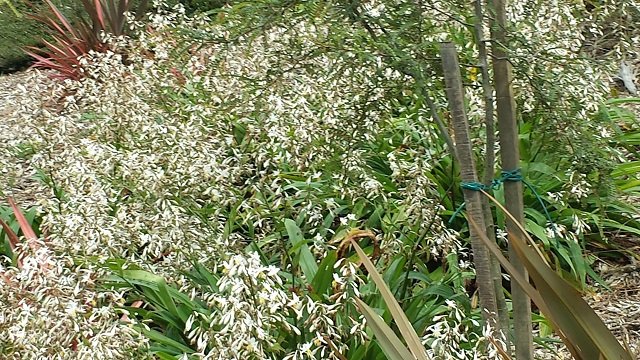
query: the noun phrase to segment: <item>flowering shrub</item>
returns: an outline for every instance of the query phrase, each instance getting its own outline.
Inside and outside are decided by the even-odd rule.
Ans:
[[[175,29],[198,27],[224,37],[224,28],[208,25],[209,21],[180,23],[180,12],[152,16],[150,30],[131,42],[114,39],[113,46],[131,49],[128,66],[117,52],[90,53],[80,59],[83,81],[49,84],[44,101],[23,101],[18,113],[22,125],[13,129],[12,145],[27,143],[37,151],[28,159],[28,165],[40,171],[42,184],[36,185],[40,203],[43,209],[42,229],[49,234],[50,247],[73,257],[97,259],[99,264],[112,256],[122,257],[173,279],[181,279],[178,270],[188,267],[192,258],[225,269],[225,261],[255,269],[255,259],[235,254],[250,242],[260,244],[262,251],[279,253],[275,244],[283,215],[298,218],[304,233],[316,238],[312,250],[319,257],[336,248],[326,243],[337,228],[326,219],[335,219],[341,227],[354,226],[372,216],[374,199],[393,199],[393,210],[434,218],[435,202],[426,188],[432,181],[408,161],[414,150],[397,151],[396,177],[400,188],[390,193],[381,186],[378,174],[368,166],[368,144],[382,136],[383,113],[390,110],[381,83],[403,81],[399,74],[345,73],[341,58],[330,54],[300,59],[297,67],[273,75],[274,62],[289,51],[302,52],[326,35],[326,29],[303,23],[294,28],[274,28],[262,38],[239,44],[213,44],[182,58],[176,56],[185,40]],[[264,309],[269,317],[247,328],[250,315],[227,317],[231,310],[268,306],[283,309],[297,300],[271,271],[263,284],[270,303],[235,303],[236,287],[228,293],[222,281],[217,294],[199,294],[221,308],[200,327],[186,329],[199,352],[214,358],[228,358],[229,353],[221,353],[221,341],[234,341],[238,357],[246,351],[261,359],[272,351],[278,335],[265,326],[290,327],[284,315]],[[305,316],[300,320],[309,330],[302,345],[291,343],[291,359],[310,352],[334,357],[327,339],[340,351],[345,351],[351,328],[360,322],[353,306],[337,327],[337,317],[349,296],[325,304],[297,294]],[[226,325],[229,337],[210,337],[207,324]],[[397,248],[399,232],[383,235],[383,248]],[[237,283],[234,270],[226,267],[228,282]],[[19,89],[26,100],[34,97],[26,87]],[[444,245],[454,239],[448,234],[437,242]],[[294,271],[291,264],[282,264],[283,270]],[[344,206],[356,202],[360,210]],[[350,284],[338,274],[338,283]],[[441,253],[435,246],[430,252]],[[327,64],[336,64],[320,71]]]
[[[78,58],[79,81],[45,82],[38,72],[14,92],[20,100],[9,121],[0,125],[0,151],[3,167],[0,188],[38,202],[51,263],[51,272],[0,269],[0,274],[26,280],[0,289],[5,305],[1,309],[0,339],[9,339],[0,349],[15,358],[39,358],[48,350],[62,358],[92,357],[109,359],[126,358],[160,342],[158,337],[145,341],[132,332],[115,308],[143,299],[142,310],[127,309],[129,320],[169,337],[192,351],[189,356],[208,359],[254,358],[258,359],[353,358],[377,353],[350,298],[357,294],[382,309],[379,297],[350,260],[350,251],[340,243],[350,228],[366,227],[376,230],[376,240],[362,245],[378,260],[386,280],[410,310],[417,329],[435,357],[469,359],[485,342],[470,305],[463,309],[445,298],[466,299],[465,285],[474,274],[457,232],[448,228],[440,216],[448,203],[445,178],[448,158],[420,98],[406,89],[413,81],[395,56],[370,50],[363,30],[348,21],[329,21],[335,10],[318,7],[313,14],[326,14],[327,21],[319,21],[298,8],[283,12],[277,21],[255,31],[241,8],[223,11],[222,23],[206,17],[188,18],[180,8],[150,15],[148,27],[135,23],[136,38],[106,36],[110,51],[88,53]],[[98,290],[94,284],[113,258],[125,259],[124,264],[158,274],[200,306],[172,328],[150,314],[160,310],[134,285]],[[420,57],[436,40],[465,30],[442,13],[453,11],[437,1],[425,21],[437,29],[422,48],[406,48],[406,53]],[[558,105],[586,116],[604,91],[597,83],[577,105],[571,100],[557,101]],[[366,15],[383,23],[405,11],[391,2],[368,2]],[[528,115],[541,111],[541,99],[529,96],[530,83],[518,80],[519,100]],[[213,280],[206,286],[186,276],[196,262],[208,268]],[[521,72],[545,72],[552,62],[536,63],[516,52]],[[556,75],[568,92],[557,95],[572,99],[583,87],[584,76],[575,81]],[[567,192],[583,196],[588,190],[585,176],[568,176]],[[41,335],[53,321],[59,335],[45,345],[27,336],[29,330]],[[481,94],[469,89],[471,121],[479,124]],[[26,318],[22,290],[31,296],[40,316]],[[40,281],[57,296],[42,297],[28,281]],[[541,45],[551,32],[526,40]],[[525,11],[515,7],[514,20]],[[313,274],[329,275],[317,280]],[[463,48],[471,56],[473,47]],[[438,80],[428,82],[436,89]]]
[[[139,333],[126,324],[116,322],[113,318],[114,310],[124,300],[115,293],[98,292],[95,288],[95,272],[87,269],[74,268],[72,258],[53,254],[47,247],[45,243],[41,243],[37,252],[24,245],[20,250],[23,254],[21,269],[9,268],[0,265],[0,317],[0,351],[5,359],[38,359],[47,358],[88,359],[103,358],[122,359],[134,356],[141,359],[148,358],[142,345],[147,342]]]

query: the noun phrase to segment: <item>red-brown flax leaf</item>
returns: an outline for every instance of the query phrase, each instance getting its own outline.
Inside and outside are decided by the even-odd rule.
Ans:
[[[19,243],[19,239],[13,230],[9,227],[7,223],[0,219],[0,224],[7,235],[9,242],[10,249],[15,252],[15,249]]]
[[[106,29],[104,18],[104,13],[102,3],[100,0],[94,0],[94,6],[96,17],[100,25],[101,29]]]
[[[57,8],[50,0],[45,0],[50,9],[54,14],[56,17],[62,24],[67,30],[67,31],[75,36],[76,36],[74,29],[67,20],[66,18]],[[55,26],[61,33],[65,33],[64,32],[55,22],[50,19],[51,21]]]
[[[18,222],[23,233],[27,240],[27,244],[34,250],[37,250],[39,247],[36,242],[38,238],[33,229],[26,218],[18,207],[15,202],[12,198],[8,198],[8,201],[13,210],[15,218]]]

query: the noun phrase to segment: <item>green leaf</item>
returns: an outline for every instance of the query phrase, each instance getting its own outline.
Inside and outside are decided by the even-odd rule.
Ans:
[[[548,220],[545,215],[541,212],[535,209],[531,208],[526,208],[525,210],[524,208],[524,213],[533,220],[537,224],[544,224],[548,222]]]
[[[182,324],[184,325],[189,317],[196,309],[194,306],[189,306],[194,304],[179,304],[177,307],[178,312],[177,314],[180,319]]]
[[[606,101],[606,104],[611,105],[617,105],[629,103],[636,103],[640,102],[640,98],[638,97],[629,97],[627,98],[613,98]]]
[[[191,354],[195,352],[194,350],[182,343],[170,338],[155,330],[151,329],[146,329],[142,327],[138,327],[141,332],[151,340],[179,351],[183,353]]]
[[[584,258],[581,246],[576,242],[570,240],[569,247],[572,261],[575,265],[574,267],[576,272],[576,276],[581,285],[586,283],[586,277],[587,269],[589,266],[586,262]]]
[[[165,283],[164,279],[158,283],[158,295],[164,306],[168,311],[175,315],[178,315],[178,310],[175,303],[169,293],[166,282]]]
[[[614,228],[638,235],[640,235],[640,229],[633,227],[621,224],[618,222],[614,220],[608,219],[603,219],[602,225],[606,227]]]
[[[304,238],[300,229],[294,221],[290,219],[285,219],[284,222],[286,230],[293,247],[298,249],[299,259],[299,264],[305,276],[308,283],[311,283],[315,276],[318,270],[318,266],[315,258],[312,254]]]
[[[163,277],[153,274],[147,271],[141,270],[123,270],[120,274],[122,277],[128,280],[137,280],[157,284],[165,280]]]
[[[317,272],[315,277],[313,279],[311,284],[316,294],[324,294],[332,283],[334,270],[333,268],[337,260],[337,255],[335,251],[330,251],[327,255],[322,261]]]
[[[364,316],[367,322],[367,325],[371,327],[381,348],[389,360],[402,360],[415,359],[412,355],[393,331],[382,319],[378,314],[359,298],[354,298],[360,311]]]
[[[611,172],[611,177],[628,176],[633,176],[640,173],[640,160],[636,161],[632,161],[626,162],[624,164],[618,165],[616,169]]]
[[[400,277],[404,275],[403,269],[407,259],[403,256],[399,256],[391,262],[391,263],[383,274],[383,280],[388,284],[390,288],[395,288],[394,285],[400,279],[405,279]]]
[[[165,323],[169,325],[168,330],[172,328],[177,329],[182,332],[184,329],[184,322],[182,322],[178,314],[165,310],[156,310],[154,316],[155,321],[161,323]]]
[[[351,360],[362,360],[366,354],[368,347],[364,344],[359,346],[354,349],[350,349],[348,353],[348,359]]]
[[[199,263],[195,263],[194,268],[197,274],[200,275],[202,281],[201,285],[208,285],[213,292],[218,291],[217,283],[218,279],[207,269],[203,265]]]
[[[587,266],[587,274],[595,281],[601,286],[605,288],[605,289],[609,291],[613,289],[607,284],[605,280],[601,278],[598,274],[596,274],[594,270],[589,266],[588,268]]]
[[[535,222],[529,219],[525,219],[526,229],[528,230],[535,235],[538,239],[542,241],[545,247],[545,249],[549,249],[550,244],[545,229],[541,226],[539,225]]]
[[[569,266],[570,266],[572,274],[577,275],[577,273],[574,262],[571,257],[566,247],[562,246],[555,249],[556,251]]]
[[[377,286],[401,333],[408,345],[409,349],[416,359],[421,360],[426,360],[427,358],[425,349],[415,331],[412,325],[381,276],[377,271],[375,266],[364,252],[352,238],[351,243],[363,264],[367,269],[371,277]]]

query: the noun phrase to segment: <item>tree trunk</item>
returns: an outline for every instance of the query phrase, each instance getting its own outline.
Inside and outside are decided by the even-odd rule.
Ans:
[[[497,112],[499,132],[500,151],[503,171],[510,171],[518,169],[520,164],[518,133],[515,104],[511,85],[512,77],[511,65],[504,47],[507,43],[506,25],[507,25],[505,0],[491,0],[489,5],[492,13],[491,33],[492,37],[493,67],[496,92]],[[511,282],[511,291],[513,304],[514,330],[515,358],[519,360],[533,360],[531,313],[530,299],[516,283]],[[508,181],[504,183],[505,201],[505,207],[515,218],[519,223],[524,224],[522,185],[521,181]],[[517,270],[527,279],[527,271],[509,243],[509,259]],[[517,236],[524,238],[516,224],[507,218],[507,231]]]
[[[451,113],[454,130],[456,152],[461,170],[461,178],[464,183],[477,183],[478,179],[469,135],[469,128],[465,110],[462,83],[456,49],[452,43],[442,43],[441,52],[447,96]],[[491,263],[489,253],[474,228],[470,226],[470,238],[473,254],[473,261],[475,266],[480,305],[483,310],[482,314],[487,324],[491,326],[493,330],[497,330],[497,309],[495,291],[491,274]],[[467,215],[484,230],[485,224],[481,200],[482,194],[475,190],[463,189]]]

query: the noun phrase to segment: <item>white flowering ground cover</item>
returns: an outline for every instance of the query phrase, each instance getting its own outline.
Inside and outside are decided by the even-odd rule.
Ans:
[[[30,71],[12,78],[13,86],[3,86],[0,126],[0,196],[14,198],[22,208],[36,211],[41,236],[36,246],[24,246],[21,268],[0,261],[0,354],[6,359],[152,359],[159,339],[141,335],[139,330],[161,330],[161,326],[136,312],[132,305],[142,297],[137,286],[108,287],[119,273],[144,270],[162,277],[201,307],[185,315],[179,336],[190,349],[190,355],[174,354],[167,358],[240,359],[344,359],[376,350],[351,299],[356,294],[381,303],[355,263],[346,257],[342,241],[352,228],[375,228],[376,240],[364,245],[388,270],[386,278],[408,297],[425,298],[415,304],[429,354],[445,359],[475,359],[487,341],[463,286],[474,275],[461,239],[440,219],[442,190],[432,172],[443,156],[434,128],[426,125],[427,111],[408,108],[400,102],[398,92],[408,77],[384,65],[382,58],[345,51],[314,51],[335,45],[328,25],[288,18],[260,33],[235,38],[233,18],[226,27],[205,19],[187,19],[179,10],[152,17],[149,25],[139,27],[135,38],[110,39],[115,51],[82,58],[86,78],[78,82],[49,80],[46,72]],[[402,289],[397,270],[416,251],[421,258],[445,260],[452,273],[424,280],[412,289]],[[333,274],[321,293],[312,287],[312,275],[333,255],[328,267]],[[205,287],[185,274],[201,265],[216,279]],[[603,84],[591,82],[583,116],[603,92]],[[583,197],[588,184],[577,181],[558,197]],[[480,116],[479,94],[469,90],[471,117]],[[196,42],[194,38],[203,33],[216,41]],[[136,305],[152,312],[150,303]],[[566,78],[566,86],[582,87]]]
[[[273,29],[257,39],[238,44],[213,44],[201,49],[189,49],[182,58],[176,55],[183,40],[175,28],[201,27],[224,38],[224,29],[193,22],[182,24],[172,16],[157,16],[136,40],[114,39],[114,46],[128,51],[127,62],[118,53],[94,54],[84,59],[86,78],[79,82],[53,82],[44,73],[32,70],[21,76],[16,88],[8,92],[1,124],[2,195],[14,197],[23,209],[35,207],[41,217],[42,245],[36,253],[25,252],[22,268],[0,267],[0,350],[7,359],[91,359],[144,358],[147,340],[132,329],[132,319],[121,321],[118,307],[126,304],[126,294],[102,288],[99,284],[109,258],[120,258],[161,275],[207,303],[214,311],[204,319],[193,313],[184,332],[197,351],[191,356],[214,359],[327,358],[347,350],[347,340],[366,337],[362,321],[351,304],[347,316],[337,319],[356,289],[353,266],[344,266],[335,276],[331,302],[302,295],[284,284],[280,268],[263,265],[256,253],[244,251],[248,243],[258,244],[261,254],[277,254],[282,216],[293,218],[314,238],[309,251],[319,257],[337,245],[328,245],[334,220],[344,230],[363,221],[344,204],[365,204],[381,198],[402,217],[417,216],[432,220],[426,250],[438,256],[445,250],[454,252],[461,245],[434,214],[437,208],[424,169],[429,169],[428,154],[418,154],[413,147],[398,148],[384,155],[391,161],[393,185],[383,185],[366,164],[371,142],[388,131],[388,126],[406,126],[401,119],[390,123],[384,84],[403,80],[399,74],[391,72],[376,74],[376,60],[364,60],[358,71],[346,68],[341,58],[323,54],[300,59],[295,68],[272,74],[289,51],[299,51],[323,40],[327,30],[308,23]],[[189,268],[194,260],[220,274],[217,293],[202,292],[186,281],[179,271]],[[434,329],[433,351],[446,351],[445,346],[459,346],[439,339],[443,331],[459,331],[439,323]],[[387,250],[401,245],[398,232],[380,235]],[[297,334],[299,343],[278,351],[284,333]],[[393,226],[404,226],[400,218]]]

